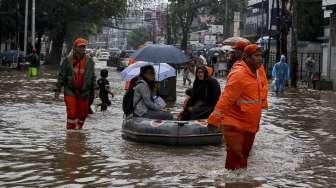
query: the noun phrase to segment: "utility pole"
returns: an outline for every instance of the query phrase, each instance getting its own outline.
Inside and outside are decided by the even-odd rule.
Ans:
[[[281,13],[280,20],[281,25],[280,32],[280,40],[281,46],[280,50],[281,54],[285,55],[287,58],[287,45],[288,27],[288,21],[287,6],[288,0],[282,0],[281,3]]]
[[[297,9],[298,9],[296,0],[293,0],[291,1],[292,5],[292,33],[291,31],[292,38],[291,43],[292,41],[291,48],[291,70],[291,87],[296,88],[297,86],[297,71],[298,67],[297,48],[297,43],[298,37],[297,32],[298,20]]]
[[[280,40],[281,32],[281,23],[282,19],[281,21],[280,8],[280,4],[279,0],[276,0],[276,11],[277,9],[276,13],[277,19],[276,17],[277,22],[277,26],[276,43],[276,62],[279,61],[280,57],[280,52],[281,54],[280,48],[281,44]]]
[[[155,45],[157,41],[156,40],[156,18],[154,18],[152,22],[153,24],[153,42]]]
[[[166,40],[167,44],[172,44],[171,28],[171,23],[169,13],[169,5],[167,2],[167,7],[166,22],[166,33],[167,37]]]
[[[19,40],[20,36],[19,27],[19,0],[16,0],[16,18],[15,22],[16,26],[15,39],[15,43],[14,41],[15,45],[13,47],[17,49],[18,51],[19,49]]]
[[[35,0],[32,0],[32,47],[35,48]]]
[[[28,12],[29,0],[25,0],[25,20],[24,35],[24,54],[25,58],[27,54],[27,42],[28,26]]]
[[[264,0],[262,0],[261,3],[261,17],[262,15],[261,20],[261,41],[263,41],[264,33]]]
[[[17,0],[16,3],[16,40],[15,38],[16,42],[17,55],[15,60],[17,64],[17,67],[16,67],[19,71],[21,68],[21,66],[19,60],[20,44],[20,36],[19,19],[19,13],[20,7],[19,0]]]
[[[224,33],[227,35],[223,37],[228,37],[228,31],[229,33],[228,25],[229,27],[228,18],[228,0],[226,0],[225,3],[225,29]]]
[[[269,75],[269,70],[268,72],[269,68],[268,65],[270,60],[271,44],[271,39],[273,35],[272,34],[273,19],[272,16],[274,14],[268,12],[269,16],[268,15],[269,19],[269,25],[268,32],[269,38],[267,42],[266,58],[265,63],[266,73],[268,77]],[[272,0],[271,10],[273,11],[274,9],[274,0]]]

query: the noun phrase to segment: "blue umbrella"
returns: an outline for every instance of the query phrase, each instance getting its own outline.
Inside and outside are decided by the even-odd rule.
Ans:
[[[152,62],[155,64],[159,63],[176,64],[180,64],[185,63],[190,61],[190,60],[182,51],[175,47],[170,45],[156,44],[152,44],[154,45],[148,45],[138,50],[133,54],[131,58],[133,58],[138,61],[141,61]]]

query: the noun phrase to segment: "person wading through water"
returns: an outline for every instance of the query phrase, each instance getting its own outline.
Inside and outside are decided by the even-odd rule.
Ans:
[[[225,168],[228,169],[233,170],[247,167],[247,160],[254,141],[255,135],[259,128],[262,108],[263,109],[267,108],[267,99],[264,95],[267,91],[259,73],[258,69],[260,69],[262,64],[262,52],[261,48],[254,44],[244,47],[244,55],[242,61],[236,62],[228,76],[225,88],[213,111],[208,119],[209,126],[215,126],[221,128],[224,136],[227,154]]]
[[[88,114],[89,104],[89,95],[92,88],[96,88],[96,81],[94,63],[91,57],[85,55],[86,46],[88,42],[84,38],[79,38],[74,41],[72,53],[70,53],[68,57],[64,59],[62,63],[59,71],[58,78],[56,85],[55,94],[55,99],[59,98],[59,95],[62,88],[64,88],[64,98],[66,106],[67,116],[67,123],[66,125],[67,129],[82,129],[86,118]]]

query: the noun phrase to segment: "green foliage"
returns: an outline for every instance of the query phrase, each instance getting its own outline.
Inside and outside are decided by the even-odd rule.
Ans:
[[[64,36],[66,36],[69,41],[78,36],[87,36],[97,31],[97,29],[103,26],[106,19],[114,17],[121,17],[126,11],[127,1],[123,0],[54,0],[50,1],[44,0],[36,0],[36,30],[38,33],[47,34],[52,38],[59,32],[64,32]],[[3,34],[10,33],[16,33],[18,24],[19,30],[23,33],[24,23],[25,0],[20,0],[16,1],[10,0],[0,0],[0,23],[1,25],[0,30]],[[29,11],[31,11],[31,0],[30,3]],[[17,1],[19,5],[17,10]],[[32,21],[29,17],[29,23]]]
[[[0,37],[2,40],[11,39],[15,36],[17,32],[23,32],[24,28],[24,12],[19,10],[24,6],[24,1],[4,0],[0,0]]]
[[[105,20],[112,17],[117,17],[121,16],[125,13],[126,9],[126,2],[123,0],[70,0],[72,1],[56,0],[52,1],[38,0],[39,9],[41,18],[48,18],[47,25],[52,34],[61,30],[64,30],[67,38],[66,39],[70,41],[79,36],[83,36],[85,37],[97,31],[97,27],[98,28],[102,27]]]
[[[129,33],[127,37],[129,47],[135,49],[136,49],[141,45],[148,41],[150,41],[151,37],[151,29],[149,28],[141,27]]]
[[[178,31],[182,30],[181,44],[181,48],[185,50],[186,50],[187,46],[187,43],[189,39],[189,34],[193,20],[197,15],[199,13],[199,9],[205,5],[202,0],[169,0],[170,4],[170,8],[171,20],[170,24],[172,31],[173,34],[174,32],[174,40],[172,41],[178,41],[176,40],[180,37],[177,36]]]
[[[214,24],[218,24],[226,26],[230,26],[232,23],[235,11],[243,12],[247,6],[247,0],[169,0],[170,4],[169,10],[170,14],[170,23],[168,23],[172,32],[171,32],[174,36],[172,37],[174,42],[181,40],[182,48],[186,47],[186,43],[189,38],[188,34],[190,31],[193,20],[199,15],[205,15],[214,16],[216,19]],[[182,37],[179,35],[179,31],[181,31]],[[229,34],[229,28],[226,33]]]
[[[234,12],[243,12],[247,7],[247,0],[209,0],[209,3],[207,8],[209,14],[215,16],[216,18],[216,24],[226,25],[228,24],[230,25],[233,21],[234,16]],[[227,18],[226,16],[227,14]]]

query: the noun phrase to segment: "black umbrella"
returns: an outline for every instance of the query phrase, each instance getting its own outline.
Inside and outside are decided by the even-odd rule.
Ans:
[[[154,45],[148,45],[136,51],[131,57],[132,58],[133,58],[137,61],[143,61],[155,63],[179,64],[185,63],[190,61],[190,60],[182,51],[175,47],[170,45],[156,44],[152,44]]]

